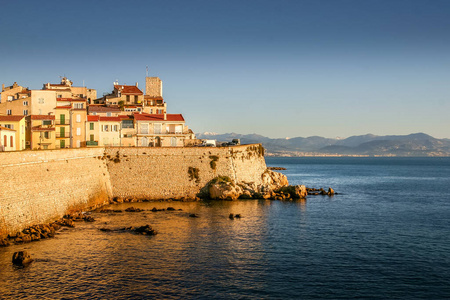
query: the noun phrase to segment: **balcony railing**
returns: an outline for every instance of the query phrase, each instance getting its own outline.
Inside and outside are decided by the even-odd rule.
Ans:
[[[56,138],[69,138],[69,133],[65,132],[64,133],[60,132],[56,132]]]
[[[57,120],[59,119],[55,120],[55,124],[58,125],[70,125],[68,120]]]
[[[86,146],[98,146],[98,141],[86,141]]]

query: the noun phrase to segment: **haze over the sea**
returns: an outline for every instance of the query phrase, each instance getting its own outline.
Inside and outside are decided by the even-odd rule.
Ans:
[[[116,79],[121,83],[143,85],[147,65],[151,76],[159,76],[164,82],[164,97],[170,113],[182,113],[193,131],[256,133],[274,138],[302,136],[345,137],[370,133],[377,135],[404,135],[421,131],[437,138],[450,138],[450,34],[450,0],[423,1],[413,0],[357,0],[235,1],[114,1],[7,1],[2,4],[0,62],[0,82],[10,86],[13,82],[39,90],[47,82],[58,83],[61,76],[67,75],[77,86],[85,85],[98,91],[99,97],[104,92],[110,92]]]

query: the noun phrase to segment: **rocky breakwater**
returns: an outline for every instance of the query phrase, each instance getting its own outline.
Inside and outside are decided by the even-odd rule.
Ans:
[[[287,177],[283,174],[266,169],[261,176],[261,180],[260,183],[240,181],[234,181],[226,176],[219,176],[210,181],[201,191],[197,196],[203,199],[229,200],[246,199],[269,199],[274,200],[297,199],[306,198],[307,194],[306,186],[298,185],[293,186],[288,183]]]

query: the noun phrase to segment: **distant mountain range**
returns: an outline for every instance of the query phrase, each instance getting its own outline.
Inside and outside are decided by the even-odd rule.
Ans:
[[[266,149],[267,156],[312,156],[316,155],[331,156],[405,156],[413,157],[434,156],[450,156],[450,139],[438,139],[423,133],[418,133],[407,135],[377,136],[370,134],[359,136],[354,136],[344,139],[334,139],[315,136],[306,138],[300,137],[281,139],[283,138],[274,139],[255,134],[244,135],[236,133],[219,134],[206,132],[197,134],[197,137],[201,139],[214,139],[222,142],[234,139],[240,139],[242,144],[261,143]]]

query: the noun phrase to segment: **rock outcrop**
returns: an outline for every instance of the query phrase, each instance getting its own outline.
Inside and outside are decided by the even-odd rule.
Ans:
[[[206,187],[202,189],[202,193],[198,196],[205,199],[227,200],[248,199],[272,199],[276,200],[293,199],[298,199],[305,198],[308,194],[305,186],[301,185],[293,186],[289,186],[287,178],[284,174],[267,169],[261,175],[261,181],[258,185],[253,182],[236,182],[225,176],[218,176],[208,183]]]

